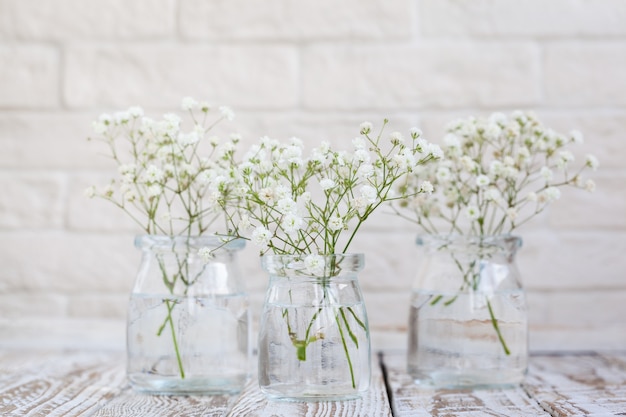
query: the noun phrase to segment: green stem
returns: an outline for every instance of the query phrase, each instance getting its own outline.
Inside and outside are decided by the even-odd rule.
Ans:
[[[352,388],[356,388],[356,385],[354,376],[354,372],[352,363],[348,349],[346,341],[345,336],[342,330],[340,321],[338,315],[335,315],[336,320],[341,338],[342,343],[347,360],[349,366],[351,378],[352,386]]]
[[[503,348],[506,355],[510,355],[510,351],[503,337],[499,328],[498,322],[494,314],[490,301],[487,298],[487,305],[489,312],[492,324],[497,334],[499,340]]]
[[[180,352],[175,331],[174,324],[172,317],[172,312],[177,302],[173,302],[170,300],[164,300],[167,306],[168,314],[162,326],[158,329],[157,335],[160,336],[167,322],[169,322],[169,326],[171,331],[172,338],[181,379],[185,379],[185,374]]]

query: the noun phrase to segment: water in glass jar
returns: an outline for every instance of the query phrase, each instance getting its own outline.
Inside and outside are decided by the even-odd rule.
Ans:
[[[428,292],[414,292],[412,296],[409,325],[408,371],[417,383],[442,387],[491,386],[516,385],[523,380],[527,367],[527,317],[523,290],[518,289],[487,294],[479,292],[452,294]],[[490,305],[500,331],[501,340],[495,328],[489,310]],[[509,353],[505,352],[505,345]]]
[[[136,390],[146,392],[179,394],[188,393],[232,393],[242,390],[249,371],[249,315],[247,298],[243,295],[225,295],[194,297],[159,296],[140,294],[133,294],[129,303],[127,337],[127,349],[128,355],[127,372],[129,380]],[[167,313],[171,308],[171,321]]]
[[[343,399],[358,398],[362,392],[368,389],[370,381],[370,349],[368,331],[362,327],[368,328],[364,304],[360,302],[350,305],[312,306],[300,305],[266,304],[263,324],[260,331],[259,346],[259,381],[261,390],[267,395],[273,398],[305,399],[314,401],[318,399]],[[305,340],[311,341],[299,351],[295,345]]]

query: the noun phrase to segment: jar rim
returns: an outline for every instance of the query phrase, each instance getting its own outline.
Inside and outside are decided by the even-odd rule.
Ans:
[[[200,236],[181,236],[155,235],[145,234],[135,236],[135,246],[140,249],[158,249],[177,250],[175,249],[186,250],[189,248],[197,248],[208,247],[214,249],[218,248],[226,250],[239,250],[244,248],[246,243],[244,239],[231,236],[208,235]]]
[[[326,255],[316,254],[266,254],[261,256],[261,265],[264,270],[272,274],[291,275],[296,274],[323,277],[324,276],[335,276],[341,272],[356,272],[362,270],[364,266],[364,253],[344,253],[342,254],[330,254]],[[315,268],[306,262],[311,255],[320,257],[316,261],[324,261],[321,265],[317,264]],[[340,268],[335,272],[335,266]]]
[[[484,235],[439,234],[424,234],[416,236],[416,244],[421,247],[427,247],[439,249],[445,248],[449,250],[459,249],[469,247],[486,247],[495,248],[499,247],[510,250],[514,252],[521,247],[523,242],[522,238],[516,235],[508,234]]]

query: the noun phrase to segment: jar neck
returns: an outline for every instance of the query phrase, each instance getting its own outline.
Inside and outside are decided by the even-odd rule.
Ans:
[[[297,277],[313,279],[354,276],[364,267],[364,254],[349,254],[315,255],[310,255],[265,255],[261,257],[261,264],[264,270],[273,276],[294,278]]]
[[[220,250],[221,251],[237,251],[242,250],[245,246],[245,240],[229,236],[219,236],[215,235],[199,236],[178,236],[156,235],[139,235],[135,237],[135,246],[139,249],[146,251],[161,252],[197,252],[203,248],[207,248],[212,251]]]
[[[508,235],[462,236],[464,235],[421,235],[417,237],[416,242],[418,246],[425,249],[428,253],[435,254],[445,253],[448,254],[454,254],[459,257],[477,258],[490,257],[498,257],[513,258],[522,244],[522,239],[516,236]]]

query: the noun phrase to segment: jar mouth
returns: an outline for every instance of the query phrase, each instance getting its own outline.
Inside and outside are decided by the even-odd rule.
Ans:
[[[453,251],[457,250],[462,251],[471,248],[476,248],[496,250],[499,248],[504,251],[516,252],[522,245],[522,239],[518,236],[509,234],[489,235],[469,235],[469,236],[457,234],[436,234],[432,235],[417,235],[416,242],[417,246],[438,250],[444,249],[449,251]]]
[[[360,253],[348,253],[343,254],[317,255],[319,254],[283,255],[269,254],[261,256],[261,265],[267,273],[286,276],[303,276],[324,277],[335,276],[350,272],[357,272],[363,269],[364,265],[364,254]]]
[[[243,249],[245,246],[245,239],[228,236],[211,235],[201,236],[178,236],[156,235],[139,235],[135,237],[135,246],[140,249],[160,250],[177,251],[175,250],[186,251],[190,249],[199,249],[205,247],[212,249],[221,249],[231,251]]]

